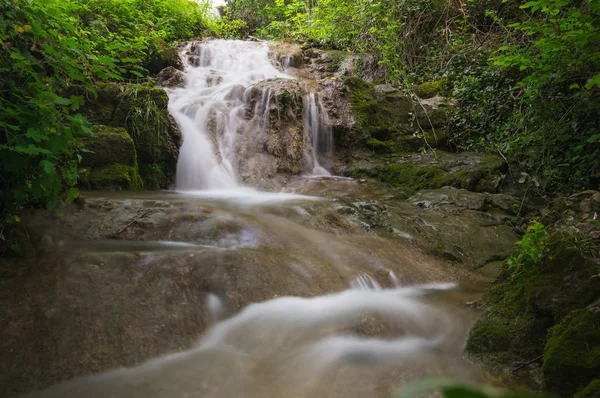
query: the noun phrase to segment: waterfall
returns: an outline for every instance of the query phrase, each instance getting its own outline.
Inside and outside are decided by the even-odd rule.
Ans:
[[[304,96],[304,117],[305,127],[311,137],[313,150],[312,155],[313,165],[312,174],[316,176],[330,176],[331,174],[322,166],[328,162],[331,154],[332,146],[332,133],[331,128],[326,125],[323,108],[319,100],[318,95],[313,92]]]
[[[169,90],[169,109],[179,125],[183,135],[183,142],[180,152],[177,168],[176,189],[181,190],[233,189],[238,187],[238,177],[234,166],[236,162],[236,141],[241,132],[255,128],[262,128],[253,125],[246,117],[246,107],[249,101],[250,87],[256,83],[271,78],[288,76],[278,71],[268,58],[268,44],[239,41],[214,40],[202,43],[189,43],[180,54],[184,62],[186,82],[185,87]],[[266,112],[270,95],[266,93],[258,105]]]
[[[249,159],[248,154],[265,153],[267,144],[271,105],[272,91],[268,83],[261,85],[256,84],[275,78],[294,79],[278,70],[269,57],[269,47],[267,43],[226,40],[211,40],[204,42],[189,42],[180,53],[184,63],[185,87],[168,90],[170,112],[176,120],[182,132],[183,140],[177,166],[176,187],[177,191],[189,191],[240,190],[240,180],[248,181],[248,166],[264,170],[275,166],[267,164],[255,166],[260,158]],[[311,93],[303,96],[304,128],[307,136],[312,139],[312,150],[309,142],[305,142],[305,171],[313,175],[330,175],[326,168],[329,162],[332,145],[331,129],[326,126],[325,114],[318,95]]]

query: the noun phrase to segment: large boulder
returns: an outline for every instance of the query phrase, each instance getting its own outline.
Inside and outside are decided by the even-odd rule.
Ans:
[[[116,128],[124,128],[133,140],[143,188],[148,189],[154,189],[167,188],[174,179],[181,140],[181,134],[175,121],[168,111],[168,97],[164,89],[143,85],[139,85],[106,83],[96,86],[97,98],[91,98],[82,110],[83,115],[95,125],[101,125]]]
[[[303,114],[303,100],[306,90],[298,81],[287,79],[270,79],[254,85],[251,89],[247,106],[247,118],[251,120],[251,131],[245,132],[238,152],[241,156],[239,160],[240,174],[247,180],[257,180],[257,174],[272,174],[272,167],[267,165],[265,155],[273,159],[278,173],[287,174],[298,174],[305,170],[305,147],[310,144],[310,138],[305,130]],[[249,161],[256,156],[260,158]]]
[[[138,188],[142,185],[138,172],[137,156],[133,140],[124,128],[119,128],[97,125],[94,129],[94,135],[81,140],[87,150],[82,153],[79,175],[79,182],[81,187],[95,189],[125,190]]]

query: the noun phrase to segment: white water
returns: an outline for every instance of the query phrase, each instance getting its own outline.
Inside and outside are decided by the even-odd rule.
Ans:
[[[286,74],[278,71],[269,58],[269,46],[265,43],[223,40],[213,40],[201,43],[190,43],[181,53],[185,66],[185,87],[169,90],[169,110],[176,120],[183,134],[183,140],[177,167],[176,190],[181,191],[218,190],[232,193],[240,189],[239,162],[240,140],[257,141],[246,145],[262,146],[258,142],[260,137],[265,135],[268,125],[271,88],[260,91],[260,98],[253,98],[252,87],[259,82],[274,78],[292,78]],[[304,125],[311,137],[314,148],[311,161],[312,169],[306,171],[314,175],[331,175],[320,163],[320,157],[326,157],[331,148],[331,132],[323,122],[323,113],[315,94],[306,94],[304,101]]]
[[[235,148],[237,136],[249,127],[245,116],[248,88],[260,81],[276,77],[287,77],[276,69],[271,63],[268,56],[268,46],[264,43],[256,43],[237,41],[216,40],[198,44],[189,44],[182,52],[185,68],[186,86],[169,92],[169,109],[179,125],[183,135],[183,142],[178,160],[176,188],[182,190],[232,189],[238,187],[237,176],[234,167],[236,157]],[[195,53],[197,58],[191,58],[184,55],[189,52]]]
[[[136,367],[119,369],[97,375],[79,378],[30,395],[34,397],[166,397],[173,398],[193,396],[210,397],[249,397],[278,396],[277,391],[283,388],[287,396],[307,397],[321,395],[315,391],[330,382],[325,378],[329,372],[351,367],[366,374],[374,367],[407,365],[428,355],[437,354],[445,350],[444,341],[453,331],[452,319],[442,311],[420,301],[420,297],[432,291],[453,288],[453,284],[429,284],[382,290],[380,286],[364,289],[353,289],[314,298],[282,297],[248,306],[238,314],[217,324],[191,349],[151,360]],[[361,327],[367,319],[378,319],[395,325],[402,333],[394,338],[363,337],[348,334],[349,330]],[[216,318],[220,312],[221,302],[216,296],[208,295],[207,303]]]
[[[324,113],[321,105],[314,93],[311,93],[304,96],[304,115],[305,127],[310,133],[313,149],[312,153],[313,163],[313,167],[312,174],[316,176],[332,176],[321,164],[324,159],[331,154],[332,146],[332,133],[331,128],[326,125],[324,118]]]

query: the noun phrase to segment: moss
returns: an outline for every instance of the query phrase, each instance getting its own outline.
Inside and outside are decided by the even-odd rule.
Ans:
[[[394,140],[400,137],[401,135],[410,133],[412,129],[411,124],[412,101],[407,97],[395,95],[378,95],[375,91],[374,86],[356,77],[344,77],[343,81],[349,93],[349,97],[353,115],[356,121],[358,130],[364,133],[367,137],[374,138],[381,141]]]
[[[123,190],[136,189],[141,187],[142,183],[136,167],[128,165],[114,164],[109,166],[93,169],[90,171],[88,187],[94,189]]]
[[[443,92],[446,85],[446,80],[438,80],[436,81],[426,82],[419,85],[413,87],[413,90],[417,96],[423,99],[431,98],[437,95],[444,94]]]
[[[112,123],[115,113],[119,105],[119,98],[122,93],[123,88],[119,84],[113,83],[99,83],[93,87],[96,92],[95,96],[88,94],[86,94],[84,90],[76,94],[82,95],[86,95],[88,101],[85,106],[80,110],[84,117],[93,124],[114,126]],[[123,126],[115,126],[117,127],[125,127]]]
[[[505,280],[490,291],[484,299],[487,304],[493,304],[491,308],[483,314],[470,333],[465,350],[473,356],[483,358],[490,364],[509,364],[517,360],[526,362],[540,355],[543,349],[545,338],[545,330],[552,325],[552,318],[537,317],[529,308],[524,293],[527,288],[522,285],[513,285],[510,280]]]
[[[423,189],[436,189],[445,186],[451,186],[459,188],[468,188],[470,173],[465,170],[459,170],[455,172],[447,172],[436,166],[425,166],[394,164],[389,165],[380,165],[365,169],[361,168],[352,168],[348,174],[354,178],[372,178],[384,183],[392,187],[403,187],[408,188],[412,193]]]
[[[572,246],[570,238],[560,235],[552,235],[549,241],[548,252],[537,273],[522,282],[510,277],[506,268],[500,278],[482,300],[489,308],[482,316],[471,331],[466,347],[467,352],[493,366],[513,366],[514,362],[526,362],[544,354],[544,390],[569,397],[591,380],[593,372],[600,372],[600,322],[597,309],[585,308],[597,300],[600,289],[600,278],[593,277],[597,272],[597,262]]]
[[[145,164],[140,166],[139,172],[141,179],[143,182],[144,189],[149,190],[167,189],[174,178],[174,173],[170,172],[170,168],[164,163],[155,163],[151,164]]]
[[[78,185],[84,187],[89,187],[90,168],[81,168],[81,166],[78,170]]]
[[[340,70],[342,64],[346,59],[350,55],[347,53],[342,51],[336,50],[330,50],[325,53],[321,60],[322,63],[326,64],[325,71],[330,75],[331,75]]]
[[[600,398],[600,379],[595,379],[587,386],[574,396],[574,398]]]
[[[542,367],[543,377],[543,388],[547,391],[559,394],[563,396],[571,396],[600,374],[600,310],[596,308],[587,308],[572,312],[559,324],[550,329],[547,343],[544,350],[544,362]]]
[[[125,129],[96,125],[94,128],[94,136],[82,138],[81,141],[89,152],[84,152],[82,158],[81,165],[84,167],[91,167],[93,168],[102,167],[117,163],[132,166],[136,166],[136,153],[133,141]]]
[[[162,70],[168,67],[173,67],[180,70],[183,70],[183,64],[179,55],[177,48],[164,42],[159,42],[149,48],[147,59],[144,66],[151,74],[157,74]]]
[[[367,146],[369,146],[373,152],[380,154],[387,154],[391,153],[396,152],[396,142],[392,141],[381,141],[374,138],[370,138],[367,142]]]

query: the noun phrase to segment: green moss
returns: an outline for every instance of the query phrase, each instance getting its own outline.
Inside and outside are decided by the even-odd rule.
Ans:
[[[565,396],[571,396],[600,374],[600,309],[594,308],[588,308],[574,311],[564,318],[562,322],[550,329],[547,343],[544,350],[544,362],[542,367],[543,375],[543,386],[545,390]]]
[[[174,173],[170,173],[170,168],[165,163],[155,163],[151,164],[145,164],[140,166],[139,174],[143,182],[144,189],[149,190],[167,189],[169,185],[174,179]]]
[[[380,154],[387,154],[391,153],[396,152],[396,142],[392,141],[380,141],[374,138],[370,138],[367,142],[367,146],[369,146],[373,152]]]
[[[465,170],[461,170],[454,172],[447,172],[436,166],[425,166],[394,164],[389,165],[380,165],[365,169],[361,168],[352,168],[348,174],[354,178],[372,178],[393,187],[402,187],[407,188],[414,192],[424,189],[436,189],[445,186],[453,186],[459,188],[467,188],[469,184],[469,172]]]
[[[353,115],[356,121],[358,130],[364,133],[366,136],[365,140],[369,138],[374,138],[380,141],[395,140],[411,131],[411,123],[412,101],[407,97],[392,95],[377,95],[373,85],[366,82],[356,77],[345,77],[343,80],[349,93],[349,97]]]
[[[600,379],[596,379],[593,381],[587,386],[574,396],[574,398],[600,398]]]
[[[520,360],[525,362],[540,355],[544,347],[545,330],[553,324],[551,318],[536,317],[530,310],[524,295],[526,287],[522,285],[513,285],[510,280],[506,280],[492,289],[485,298],[486,303],[493,305],[480,319],[471,331],[467,342],[466,351],[473,356],[486,359],[488,363],[507,364]]]
[[[512,367],[515,362],[526,362],[544,354],[544,389],[565,396],[570,396],[592,380],[592,376],[600,371],[600,327],[599,310],[585,307],[596,301],[600,290],[600,278],[593,277],[597,272],[597,262],[572,246],[570,237],[556,234],[549,239],[548,247],[549,251],[536,273],[521,283],[512,278],[506,268],[500,278],[482,300],[489,308],[482,316],[471,331],[467,344],[467,352],[491,365],[503,365]]]
[[[426,82],[421,84],[413,87],[413,90],[417,96],[423,99],[427,99],[442,94],[446,84],[446,80],[436,80],[438,81]]]
[[[125,129],[96,125],[94,128],[94,136],[81,138],[81,141],[89,152],[84,152],[82,156],[81,166],[94,168],[106,166],[117,163],[132,166],[136,166],[136,152],[133,141]]]
[[[136,167],[128,165],[116,164],[90,170],[89,183],[87,187],[94,189],[123,190],[136,189],[141,187],[142,183],[137,171]]]

